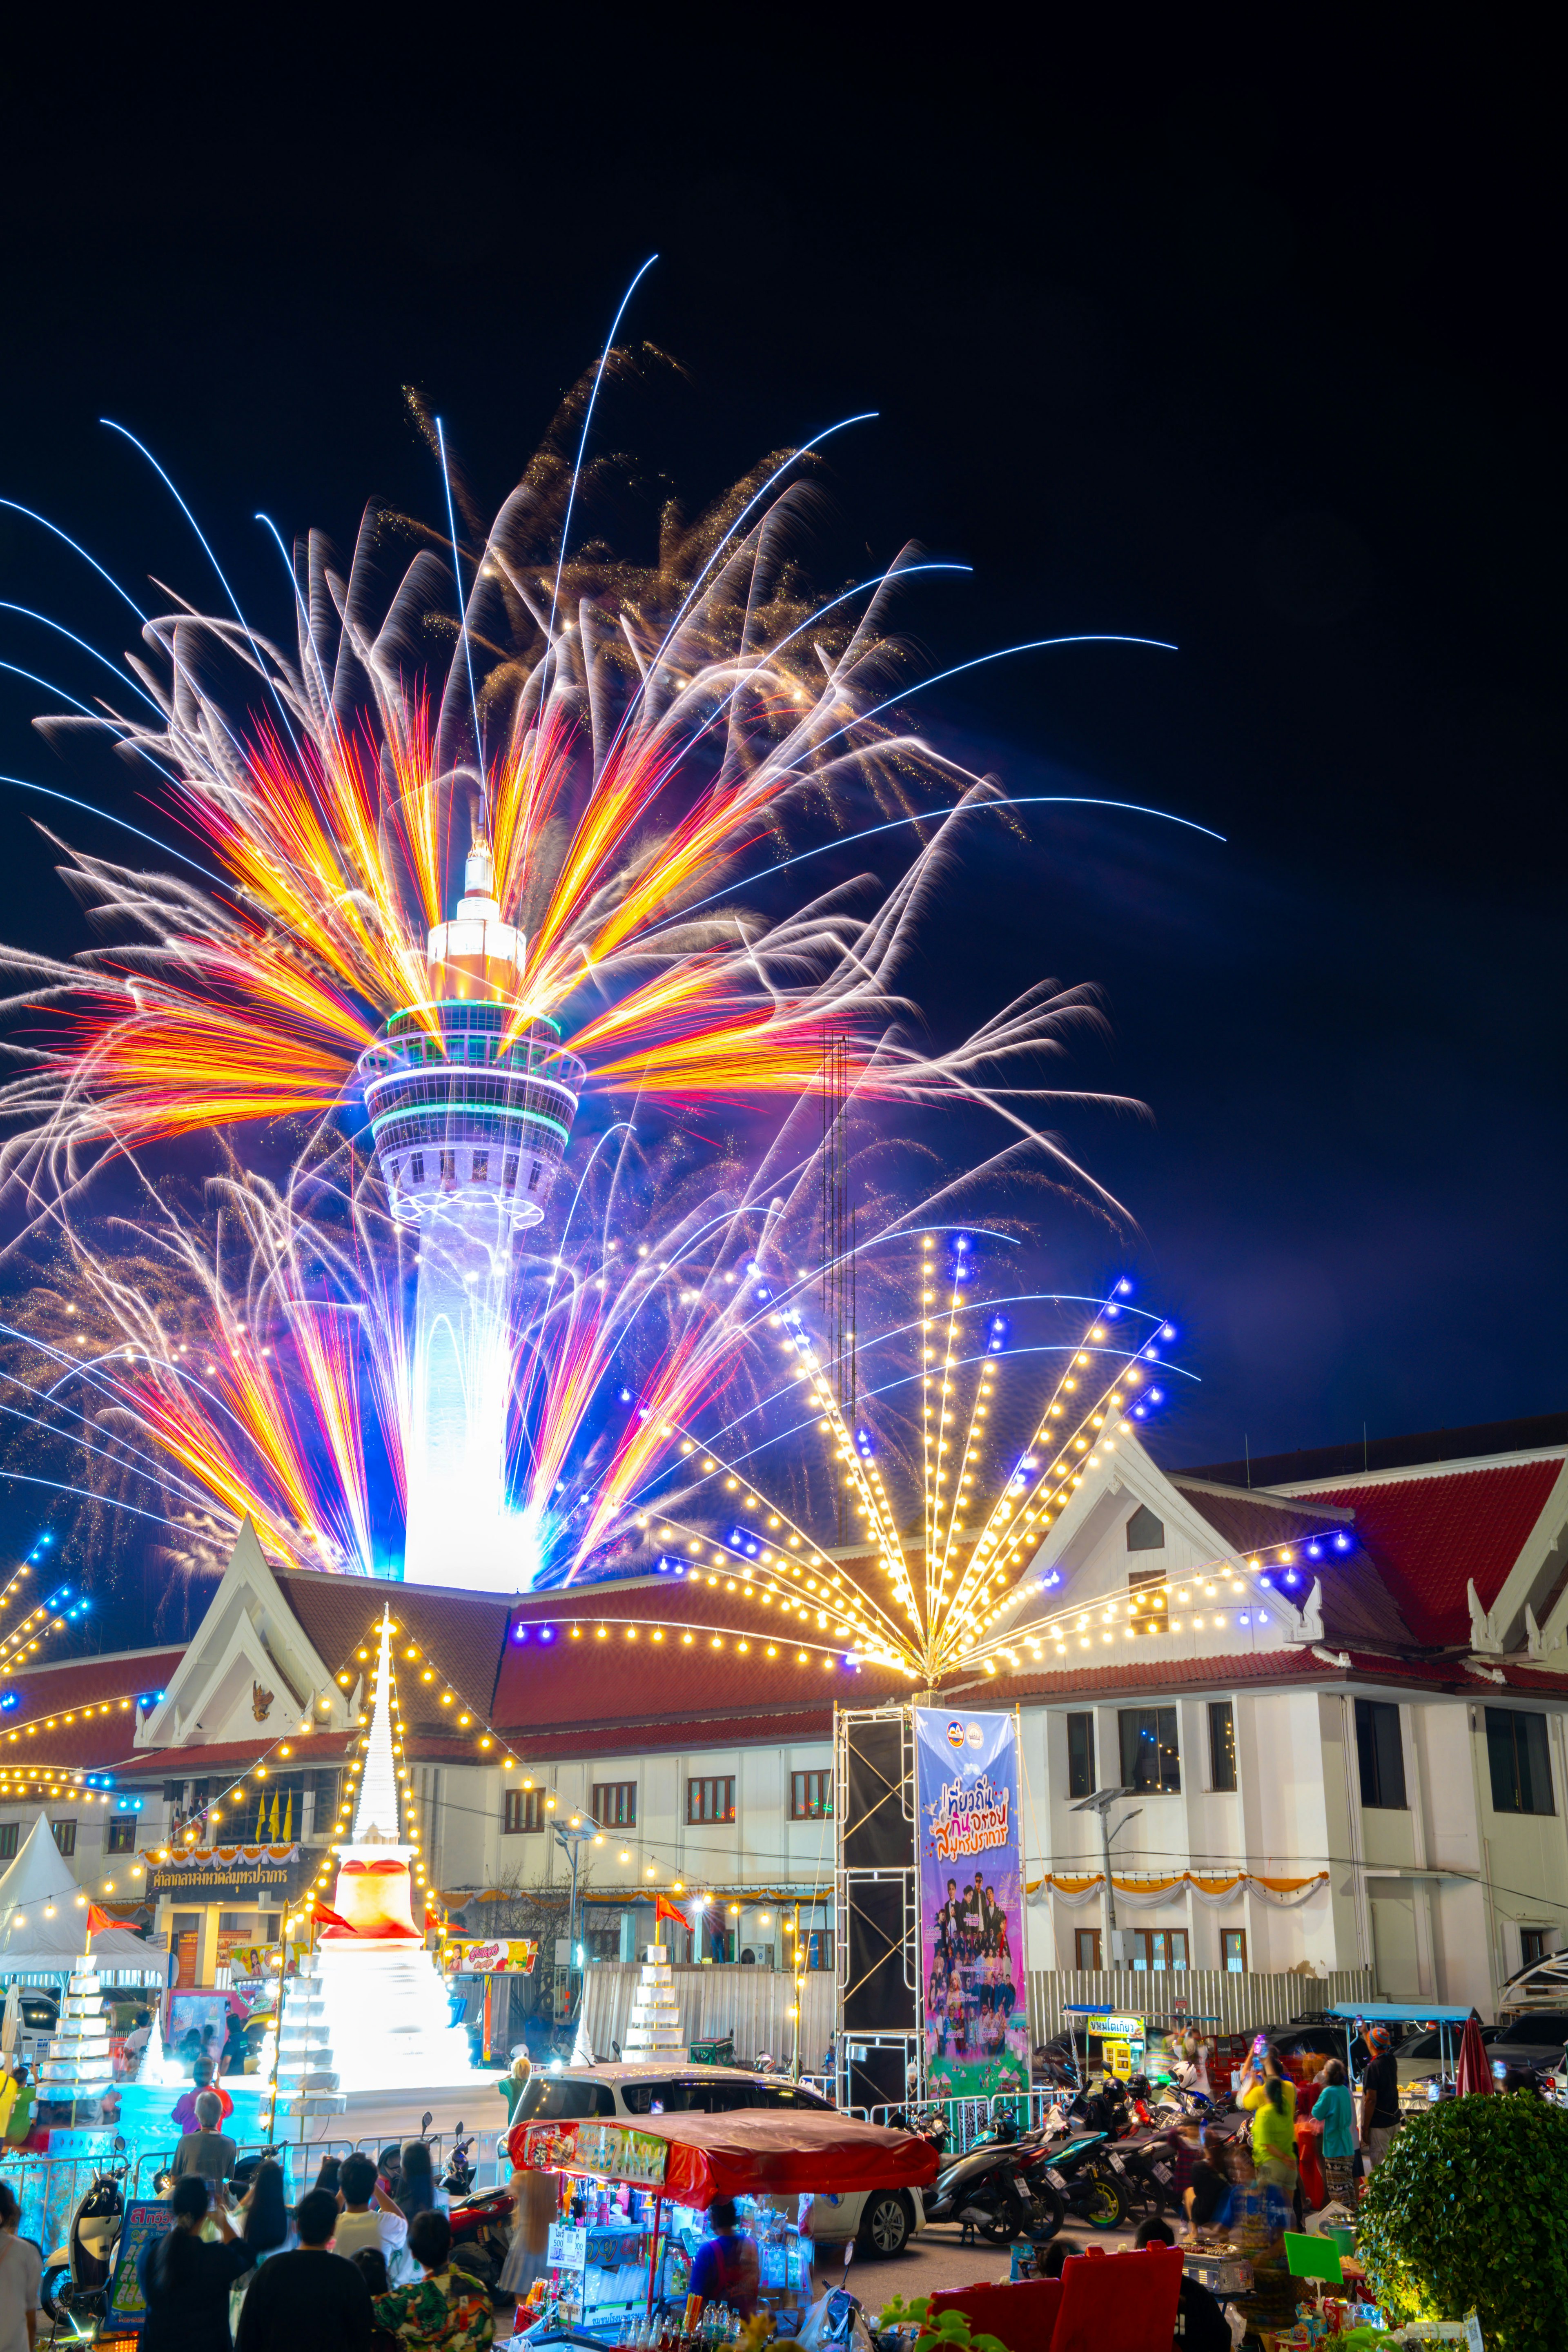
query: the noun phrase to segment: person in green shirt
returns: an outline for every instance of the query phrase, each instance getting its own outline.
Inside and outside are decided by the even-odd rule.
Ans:
[[[1294,2202],[1298,2185],[1298,2167],[1294,2131],[1296,2101],[1295,2088],[1272,2049],[1266,2049],[1259,2059],[1256,2051],[1240,2080],[1237,2103],[1253,2115],[1252,2147],[1257,2178],[1278,2189],[1289,2201]]]
[[[449,2267],[451,2234],[447,2215],[435,2210],[418,2213],[408,2225],[407,2247],[425,2273],[420,2281],[374,2299],[374,2324],[395,2335],[401,2352],[487,2352],[494,2338],[494,2315],[489,2296],[469,2274]]]
[[[498,2080],[496,2087],[506,2105],[508,2127],[510,2128],[517,2104],[527,2085],[531,2071],[529,2055],[524,2050],[514,2058],[508,2072]]]

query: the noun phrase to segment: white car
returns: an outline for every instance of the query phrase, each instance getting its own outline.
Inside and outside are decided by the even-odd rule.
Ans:
[[[633,2120],[643,2116],[688,2112],[721,2113],[744,2107],[833,2113],[831,2104],[805,2084],[738,2068],[652,2063],[606,2064],[534,2072],[514,2110],[513,2124],[568,2121],[596,2117]],[[922,2199],[917,2187],[815,2196],[802,2224],[803,2233],[819,2245],[854,2240],[861,2252],[889,2256],[902,2251],[911,2234],[924,2227]]]

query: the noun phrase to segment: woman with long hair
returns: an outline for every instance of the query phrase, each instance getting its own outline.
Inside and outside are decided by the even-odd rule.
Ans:
[[[290,2219],[286,2202],[284,2176],[280,2166],[271,2158],[261,2161],[242,2203],[244,2240],[258,2260],[285,2248],[290,2236]]]
[[[1238,2085],[1238,2104],[1253,2114],[1252,2144],[1255,2169],[1258,2179],[1275,2188],[1294,2208],[1299,2195],[1299,2178],[1295,2135],[1296,2091],[1274,2049],[1266,2045],[1260,2053],[1256,2045]]]
[[[162,2238],[148,2238],[137,2258],[138,2274],[148,2313],[141,2337],[142,2352],[230,2352],[229,2289],[256,2263],[255,2251],[234,2232],[221,2200],[210,2210],[218,2232],[217,2242],[206,2243],[200,2233],[210,2211],[206,2183],[198,2176],[186,2175],[174,2182],[170,2197],[174,2225]]]
[[[405,2219],[412,2221],[418,2213],[438,2209],[441,2202],[433,2174],[430,2148],[426,2141],[418,2140],[406,2143],[403,2148],[396,2200]]]

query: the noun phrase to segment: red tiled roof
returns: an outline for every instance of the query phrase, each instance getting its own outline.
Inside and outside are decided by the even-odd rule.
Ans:
[[[847,1670],[837,1643],[827,1659],[810,1644],[832,1643],[813,1614],[808,1625],[744,1597],[740,1580],[722,1579],[714,1586],[659,1579],[565,1593],[539,1594],[516,1607],[497,1685],[493,1722],[515,1744],[538,1731],[575,1727],[579,1737],[596,1725],[658,1724],[664,1715],[678,1714],[685,1722],[820,1707],[823,1700],[854,1692],[859,1704],[908,1696],[908,1678],[880,1669]],[[795,1663],[801,1643],[807,1643],[807,1664]]]
[[[522,1765],[580,1758],[589,1749],[594,1757],[644,1754],[657,1750],[689,1751],[824,1740],[833,1737],[833,1711],[829,1706],[781,1714],[689,1718],[658,1717],[639,1722],[514,1736],[510,1745]]]
[[[479,1717],[490,1713],[511,1604],[507,1598],[418,1586],[389,1586],[371,1580],[301,1570],[280,1570],[276,1579],[289,1606],[330,1673],[360,1671],[359,1650],[374,1648],[374,1633],[384,1607],[390,1607],[399,1634],[394,1655],[400,1707],[410,1734],[445,1729],[451,1712],[439,1705],[441,1690],[450,1688]],[[411,1643],[424,1654],[414,1663],[400,1654]],[[421,1678],[427,1669],[435,1678],[428,1685]]]
[[[1307,1536],[1321,1536],[1343,1522],[1344,1516],[1333,1507],[1316,1509],[1311,1503],[1213,1485],[1200,1485],[1173,1478],[1175,1488],[1237,1551],[1266,1550]]]
[[[5,1696],[16,1695],[18,1704],[0,1716],[0,1766],[50,1763],[95,1770],[112,1767],[131,1748],[136,1720],[134,1707],[121,1703],[165,1686],[184,1654],[180,1649],[69,1660],[18,1675],[4,1686]]]
[[[1377,1565],[1418,1643],[1468,1644],[1471,1633],[1466,1580],[1473,1579],[1483,1606],[1490,1608],[1540,1517],[1563,1465],[1554,1459],[1436,1474],[1429,1477],[1395,1477],[1328,1488],[1317,1497],[1354,1510],[1356,1534]]]

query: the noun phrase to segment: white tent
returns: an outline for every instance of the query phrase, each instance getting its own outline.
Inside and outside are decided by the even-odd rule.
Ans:
[[[47,1812],[42,1810],[16,1857],[0,1879],[0,1978],[63,1977],[89,1948],[96,1966],[108,1979],[163,1984],[167,1964],[155,1949],[126,1928],[102,1930],[89,1945],[86,1923],[88,1899],[58,1850]]]

